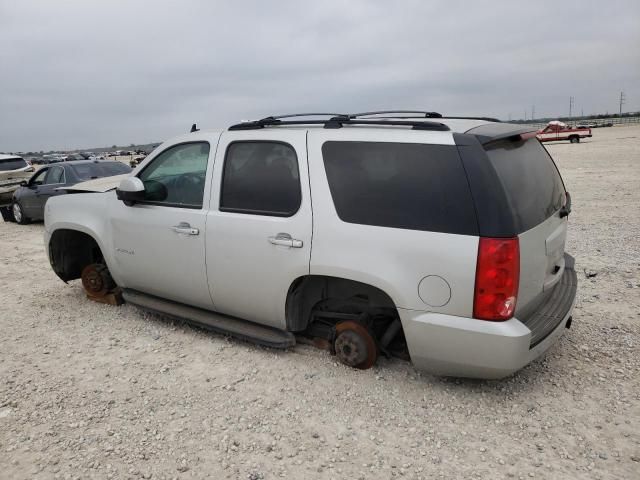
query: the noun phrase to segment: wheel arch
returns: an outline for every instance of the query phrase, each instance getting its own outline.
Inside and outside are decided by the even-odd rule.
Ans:
[[[47,249],[49,259],[52,269],[60,279],[66,282],[79,278],[84,267],[92,263],[107,263],[104,253],[104,247],[94,234],[76,226],[71,228],[67,227],[55,229],[50,235],[48,240]]]
[[[346,300],[357,297],[372,307],[391,308],[397,312],[397,306],[389,294],[377,286],[349,278],[323,275],[305,275],[297,278],[292,282],[287,292],[285,310],[287,330],[297,332],[305,330],[310,323],[312,310],[321,301],[334,298]]]

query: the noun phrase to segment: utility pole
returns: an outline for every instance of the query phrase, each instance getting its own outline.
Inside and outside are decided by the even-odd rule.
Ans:
[[[621,118],[622,114],[622,107],[625,102],[626,98],[626,97],[625,93],[622,90],[620,93],[619,110],[619,114]]]
[[[535,118],[535,105],[532,106],[532,110],[531,119],[534,120]]]
[[[574,104],[575,98],[572,96],[570,96],[569,105],[569,117],[570,121],[572,117],[572,112]]]

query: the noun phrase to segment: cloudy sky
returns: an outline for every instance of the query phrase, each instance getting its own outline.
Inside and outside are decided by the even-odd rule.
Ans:
[[[170,1],[0,0],[0,151],[85,148],[159,141],[187,131],[193,121],[203,128],[225,127],[238,120],[299,111],[356,111],[393,108],[434,110],[453,115],[485,115],[516,119],[530,116],[534,104],[536,116],[568,115],[569,96],[575,96],[574,113],[616,112],[621,89],[627,93],[626,110],[640,110],[640,2],[636,0],[490,1],[481,2],[404,0],[396,1]]]

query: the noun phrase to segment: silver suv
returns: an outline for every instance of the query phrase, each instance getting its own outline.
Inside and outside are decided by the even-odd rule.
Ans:
[[[329,348],[344,363],[360,369],[372,366],[379,355],[407,357],[419,368],[436,374],[499,379],[521,368],[546,351],[570,324],[577,286],[573,258],[564,252],[570,200],[553,160],[528,127],[475,118],[445,118],[434,112],[404,112],[353,114],[316,114],[276,117],[235,125],[224,131],[193,131],[162,144],[124,179],[72,186],[81,193],[53,198],[45,205],[46,246],[53,269],[63,281],[80,278],[91,297],[122,294],[127,302],[267,346],[285,349],[302,340]]]
[[[36,169],[32,166],[21,157],[14,155],[0,154],[0,213],[4,221],[13,221],[14,217],[11,208],[13,195],[20,185],[28,180]]]

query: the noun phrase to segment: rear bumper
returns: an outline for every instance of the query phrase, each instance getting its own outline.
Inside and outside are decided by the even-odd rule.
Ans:
[[[544,353],[563,333],[574,309],[576,297],[576,288],[564,290],[562,298],[551,299],[539,310],[555,315],[552,328],[548,328],[544,337],[535,340],[531,329],[516,317],[504,322],[491,322],[436,313],[430,313],[399,309],[404,331],[412,361],[417,368],[438,375],[492,379],[505,377],[522,368]],[[561,302],[564,307],[554,307],[553,301]],[[572,268],[570,273],[576,278]]]

